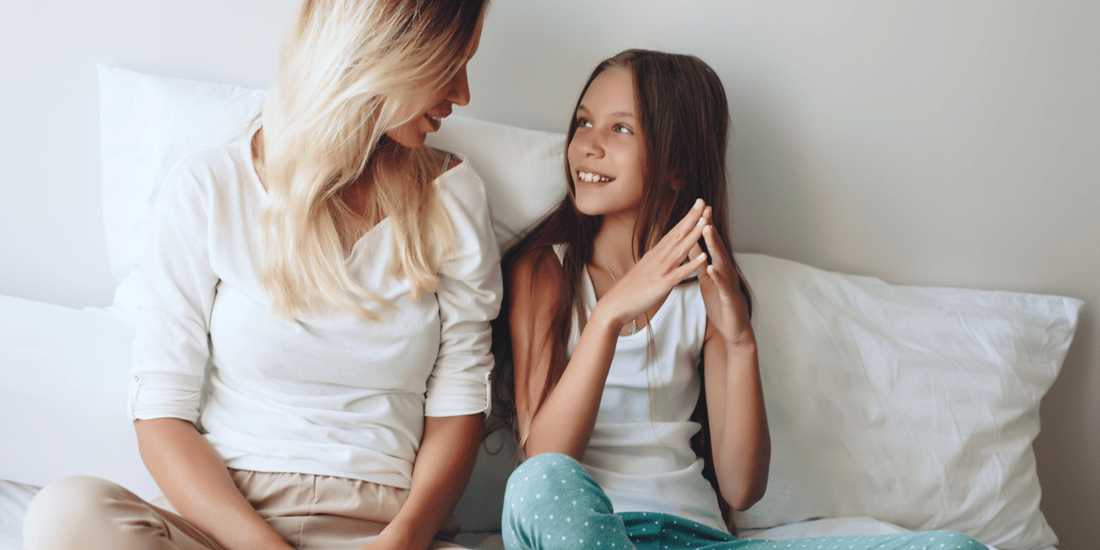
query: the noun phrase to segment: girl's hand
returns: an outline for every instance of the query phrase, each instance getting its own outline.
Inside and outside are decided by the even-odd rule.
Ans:
[[[675,226],[599,299],[596,307],[603,310],[619,328],[624,326],[664,300],[674,286],[706,264],[706,254],[696,245],[709,222],[704,216],[704,211],[709,210],[699,198],[695,205],[681,221]]]
[[[739,273],[721,245],[721,241],[714,228],[710,223],[711,209],[707,207],[703,217],[707,222],[701,233],[711,255],[711,264],[699,271],[700,287],[708,318],[724,339],[728,346],[737,344],[747,335],[746,330],[750,325],[746,298],[741,290]],[[701,252],[701,248],[696,243],[693,253]]]

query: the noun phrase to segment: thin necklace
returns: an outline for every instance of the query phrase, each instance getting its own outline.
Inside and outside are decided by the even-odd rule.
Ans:
[[[597,255],[601,262],[612,278],[614,283],[617,283],[617,279],[614,274],[610,269],[606,261],[603,257],[602,254],[598,248],[594,247]],[[636,318],[631,320],[631,325],[627,332],[631,335],[636,334],[639,330],[636,324]]]

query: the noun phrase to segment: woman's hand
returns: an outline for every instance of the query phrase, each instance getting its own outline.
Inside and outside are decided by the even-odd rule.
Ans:
[[[423,438],[415,460],[409,496],[396,516],[373,541],[364,546],[362,550],[420,550],[429,548],[437,533],[451,515],[468,482],[476,460],[483,433],[484,416],[480,413],[447,417],[425,417]]]
[[[639,261],[600,298],[593,311],[593,317],[597,316],[597,308],[621,328],[664,300],[675,285],[706,264],[706,254],[696,245],[710,221],[703,214],[710,209],[699,198],[692,209],[651,249],[645,253]]]
[[[701,232],[711,257],[711,263],[699,272],[700,288],[708,317],[713,325],[717,329],[728,346],[734,346],[742,342],[748,335],[747,330],[750,326],[747,302],[739,284],[740,276],[731,258],[729,258],[714,227],[710,222],[712,210],[707,206],[703,216],[706,223]],[[696,244],[692,253],[701,253],[701,248]]]
[[[294,550],[260,515],[245,498],[235,484],[221,458],[191,422],[173,418],[159,418],[134,421],[141,456],[149,471],[163,493],[181,515],[229,550],[263,549],[268,550]]]

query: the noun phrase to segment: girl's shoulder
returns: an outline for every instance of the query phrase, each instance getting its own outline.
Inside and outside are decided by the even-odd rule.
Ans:
[[[528,318],[545,316],[547,311],[559,303],[566,292],[564,272],[560,261],[551,246],[543,246],[525,250],[508,265],[506,275],[506,286],[509,297],[512,318]]]
[[[565,245],[545,245],[530,248],[519,253],[515,258],[509,270],[511,274],[540,275],[556,276],[560,279],[562,272],[561,251]]]

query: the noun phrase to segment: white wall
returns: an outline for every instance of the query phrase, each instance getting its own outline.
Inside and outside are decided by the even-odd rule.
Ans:
[[[1037,445],[1044,511],[1066,549],[1093,548],[1100,539],[1100,336],[1096,328],[1100,281],[1100,3],[1085,0],[857,1],[632,0],[529,2],[495,0],[479,52],[470,67],[474,100],[458,114],[560,132],[582,82],[596,61],[627,47],[649,47],[696,54],[713,65],[726,83],[735,129],[734,231],[736,248],[786,257],[820,267],[877,276],[895,282],[1066,294],[1088,302],[1074,343],[1060,378],[1042,403],[1043,430]],[[0,292],[75,306],[108,304],[112,287],[98,206],[98,134],[95,62],[146,72],[263,87],[271,81],[278,38],[296,0],[166,0],[147,2],[61,0],[57,2],[9,2],[0,21],[0,167],[0,259]]]

